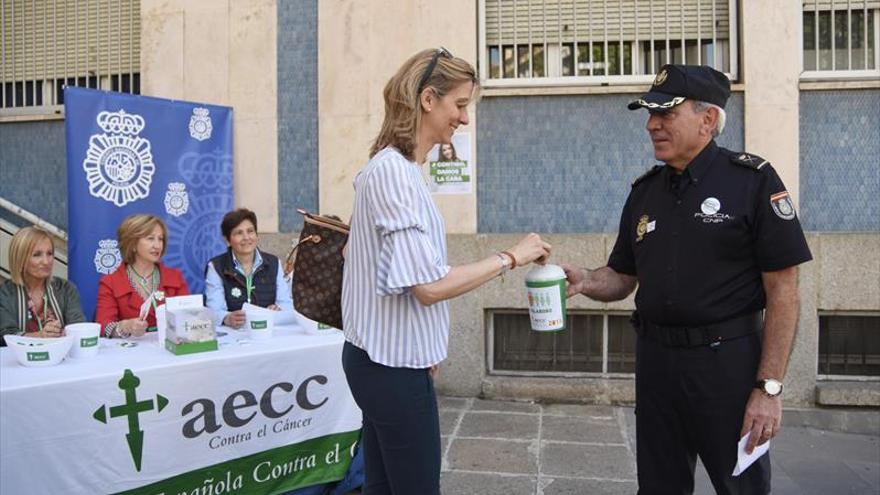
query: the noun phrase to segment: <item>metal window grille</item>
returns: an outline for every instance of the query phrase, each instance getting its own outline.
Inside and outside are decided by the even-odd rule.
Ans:
[[[880,52],[877,48],[880,44],[880,0],[803,0],[803,79],[846,78],[875,78],[880,76]]]
[[[735,0],[479,0],[481,77],[489,87],[509,87],[584,84],[621,84],[650,82],[661,65],[668,63],[705,64],[727,73],[734,80],[737,76],[737,12]]]
[[[819,314],[819,351],[818,374],[826,378],[858,376],[880,378],[880,315],[823,314]]]
[[[560,375],[586,375],[605,376],[635,373],[635,333],[629,323],[629,314],[568,312],[567,329],[557,332],[537,332],[531,330],[529,317],[527,311],[507,310],[490,311],[489,352],[490,372],[497,374]]]
[[[0,0],[0,116],[52,114],[63,112],[63,87],[70,85],[140,94],[140,0]]]

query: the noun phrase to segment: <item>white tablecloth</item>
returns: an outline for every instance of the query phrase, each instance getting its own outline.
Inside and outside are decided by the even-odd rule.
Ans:
[[[177,357],[159,347],[154,334],[139,340],[102,340],[99,356],[82,360],[68,359],[55,367],[27,368],[19,365],[9,347],[0,349],[0,493],[168,493],[267,493],[340,479],[346,470],[361,424],[360,412],[351,398],[341,366],[342,335],[337,330],[328,335],[309,335],[295,327],[276,327],[272,340],[252,341],[242,332],[221,328],[220,350]]]

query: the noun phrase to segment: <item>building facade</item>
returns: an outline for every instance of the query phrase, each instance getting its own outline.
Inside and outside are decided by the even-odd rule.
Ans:
[[[653,164],[643,112],[628,112],[625,103],[646,90],[659,66],[666,62],[710,64],[730,75],[734,92],[727,106],[728,124],[718,144],[764,157],[772,163],[793,195],[815,259],[800,269],[801,317],[786,383],[787,405],[880,405],[880,0],[773,2],[749,0],[449,0],[442,5],[424,0],[146,0],[123,2],[82,2],[2,0],[3,87],[0,119],[0,196],[62,228],[67,224],[63,110],[58,105],[57,87],[71,83],[234,107],[236,204],[256,210],[267,249],[283,255],[302,222],[296,207],[349,218],[353,199],[352,182],[382,121],[382,87],[404,59],[422,48],[442,46],[477,65],[483,84],[480,101],[471,109],[471,123],[461,131],[471,142],[472,189],[468,193],[434,196],[447,222],[451,263],[465,263],[509,246],[522,232],[540,232],[554,245],[554,259],[595,267],[604,264],[615,238],[620,212],[631,182]],[[453,301],[450,352],[437,387],[450,394],[598,402],[633,401],[634,335],[627,322],[633,299],[607,304],[571,298],[569,330],[544,336],[529,331],[523,270],[517,270]]]

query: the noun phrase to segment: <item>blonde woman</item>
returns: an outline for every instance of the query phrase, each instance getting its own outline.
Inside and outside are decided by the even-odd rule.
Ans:
[[[510,269],[547,257],[551,246],[532,233],[508,250],[492,254],[479,261],[455,267],[448,266],[444,222],[427,189],[420,167],[430,149],[438,143],[449,143],[456,128],[469,122],[467,107],[473,101],[479,79],[472,65],[442,49],[421,51],[405,62],[384,88],[385,110],[383,126],[370,151],[371,159],[355,178],[355,202],[343,280],[342,309],[346,343],[343,350],[343,365],[352,394],[363,413],[363,444],[365,460],[364,494],[430,495],[439,493],[440,451],[439,421],[432,373],[447,354],[449,319],[447,300],[472,290]]]
[[[11,278],[0,285],[0,334],[23,334],[29,337],[58,337],[64,335],[64,325],[85,321],[77,288],[69,281],[52,275],[54,263],[54,246],[52,238],[48,232],[36,227],[21,228],[12,238],[9,247],[9,263]],[[1,339],[0,345],[6,345]]]
[[[146,214],[136,214],[125,218],[118,228],[118,242],[124,262],[114,273],[101,277],[97,298],[96,321],[101,324],[103,336],[109,338],[119,337],[123,338],[143,336],[148,329],[156,326],[155,309],[162,301],[155,301],[145,318],[141,317],[140,310],[145,301],[160,292],[163,297],[170,297],[189,294],[189,289],[180,271],[163,265],[160,261],[166,250],[167,228],[159,217]]]

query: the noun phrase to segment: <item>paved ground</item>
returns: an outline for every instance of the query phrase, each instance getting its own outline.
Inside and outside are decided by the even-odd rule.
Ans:
[[[441,485],[443,495],[533,495],[632,494],[636,493],[634,419],[632,408],[582,405],[547,405],[440,397],[440,416],[443,456]],[[796,412],[786,413],[786,427],[771,447],[773,494],[809,495],[880,494],[880,435],[874,415],[880,416],[880,412],[872,411],[857,413],[861,419],[860,433],[843,433],[791,424],[817,424],[816,417]],[[696,493],[714,493],[702,467],[698,467]],[[845,424],[847,419],[835,416],[825,420],[827,424]]]

